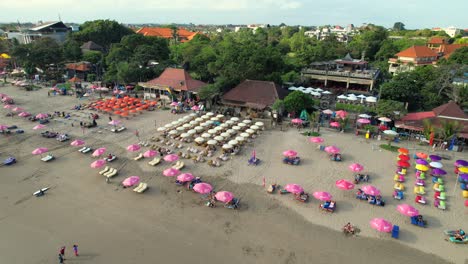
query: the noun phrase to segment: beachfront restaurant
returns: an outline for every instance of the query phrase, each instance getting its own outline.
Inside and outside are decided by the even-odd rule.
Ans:
[[[147,82],[142,82],[138,84],[143,87],[144,94],[144,98],[147,99],[157,98],[163,100],[171,102],[175,98],[183,100],[189,98],[193,99],[201,88],[207,85],[207,84],[201,81],[193,79],[186,70],[182,69],[170,68],[166,68],[162,74],[158,77],[154,79]]]

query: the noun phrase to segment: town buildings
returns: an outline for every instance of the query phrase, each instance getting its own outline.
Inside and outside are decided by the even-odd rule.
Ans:
[[[38,25],[35,27],[24,30],[17,32],[7,32],[8,39],[16,39],[19,43],[24,44],[28,44],[37,39],[44,38],[50,38],[60,43],[64,42],[66,37],[67,33],[71,31],[72,29],[59,20],[55,22],[50,22]]]
[[[162,37],[160,38],[170,39],[174,39],[175,36],[177,42],[181,42],[181,43],[189,41],[199,34],[199,32],[193,32],[189,31],[186,29],[181,27],[174,31],[174,30],[170,28],[156,27],[143,27],[136,31],[136,33],[141,34],[145,36]]]

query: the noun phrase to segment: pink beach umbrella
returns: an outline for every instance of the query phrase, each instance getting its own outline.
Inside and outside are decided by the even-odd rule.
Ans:
[[[349,168],[351,171],[356,172],[361,172],[364,168],[361,164],[355,163],[354,163],[350,165]]]
[[[178,160],[179,158],[179,156],[175,154],[168,154],[170,155],[166,155],[164,158],[165,161],[169,162],[173,162]]]
[[[234,195],[230,192],[224,191],[220,191],[215,194],[215,197],[218,201],[226,203],[232,201],[232,200],[234,197]]]
[[[332,199],[332,195],[330,193],[326,192],[318,191],[319,192],[314,192],[313,194],[314,198],[315,198],[322,201],[327,201]]]
[[[370,223],[371,227],[376,230],[380,232],[384,232],[388,233],[392,231],[392,229],[393,225],[388,221],[382,218],[375,218],[370,221]]]
[[[140,177],[136,176],[131,176],[127,178],[122,182],[122,185],[126,187],[130,187],[139,183],[140,181]]]
[[[120,124],[122,122],[119,120],[113,120],[111,121],[107,124],[115,126]]]
[[[15,107],[11,110],[15,112],[20,112],[24,110],[23,108],[19,107]]]
[[[195,111],[199,111],[200,109],[201,108],[197,105],[194,105],[191,109]]]
[[[344,119],[348,114],[347,112],[343,110],[338,110],[340,111],[336,111],[336,116],[340,117],[340,118]]]
[[[340,127],[340,124],[337,122],[331,122],[330,125],[332,127]]]
[[[406,216],[410,216],[411,217],[419,215],[419,211],[415,208],[412,206],[408,204],[401,204],[397,206],[397,211]]]
[[[362,119],[358,119],[357,122],[361,124],[369,124],[370,122],[370,120],[368,119],[360,118]]]
[[[167,177],[172,177],[176,176],[180,174],[180,171],[177,169],[173,168],[169,168],[163,171],[163,175]]]
[[[313,137],[309,138],[309,141],[313,143],[320,143],[324,142],[324,139],[320,137]]]
[[[5,102],[6,102],[12,99],[11,97],[6,96],[4,97],[3,97],[2,101]]]
[[[14,105],[8,104],[3,107],[5,109],[11,109],[17,107]]]
[[[104,159],[100,159],[98,160],[97,160],[91,163],[90,166],[92,168],[100,168],[106,164],[106,160]]]
[[[106,148],[102,147],[103,148],[99,148],[95,150],[92,154],[93,157],[97,157],[102,155],[106,152]]]
[[[40,124],[35,126],[34,125],[33,130],[35,130],[42,129],[46,127],[45,125]]]
[[[298,153],[296,151],[292,150],[287,150],[283,152],[283,155],[287,157],[296,157]]]
[[[212,187],[210,184],[206,183],[198,183],[194,185],[193,190],[198,193],[202,194],[206,194],[211,192],[213,188]]]
[[[23,117],[27,117],[31,115],[29,112],[22,112],[18,114],[18,116]]]
[[[172,106],[178,106],[178,103],[177,102],[173,102],[169,105]]]
[[[366,185],[361,188],[361,189],[365,194],[375,196],[380,195],[380,190],[375,187],[375,186],[370,185]]]
[[[137,144],[132,144],[128,146],[127,149],[128,151],[133,152],[140,150],[142,148]]]
[[[350,190],[354,188],[354,183],[353,183],[348,180],[344,179],[340,179],[335,182],[335,186],[340,189],[343,190]]]
[[[9,126],[5,125],[0,125],[0,131],[2,131],[7,130]]]
[[[334,146],[327,146],[324,150],[328,153],[332,154],[336,154],[340,152],[340,149],[338,147]]]
[[[195,177],[190,173],[184,173],[177,176],[177,180],[181,182],[185,182],[192,181]]]
[[[42,148],[38,148],[32,151],[32,154],[35,155],[40,155],[49,151],[48,150],[47,148],[40,147]]]
[[[40,113],[36,115],[36,118],[39,119],[48,118],[48,115],[43,113]]]
[[[297,118],[293,119],[290,121],[294,124],[302,124],[303,122],[301,119]]]
[[[144,152],[143,156],[146,158],[150,158],[156,156],[157,152],[158,151],[153,150],[149,150],[145,152]]]
[[[72,146],[81,146],[85,144],[85,141],[78,139],[73,141],[69,144]]]
[[[286,190],[291,193],[298,194],[304,192],[304,190],[300,185],[296,184],[287,184],[285,187]]]

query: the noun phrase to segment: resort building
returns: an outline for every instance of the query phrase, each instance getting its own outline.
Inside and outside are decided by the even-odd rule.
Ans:
[[[92,41],[89,41],[85,43],[80,47],[83,54],[89,51],[98,51],[103,52],[104,50],[104,48],[96,43]]]
[[[66,26],[63,22],[60,21],[56,22],[51,22],[39,25],[35,27],[19,32],[7,32],[8,39],[17,39],[19,43],[24,44],[28,44],[37,39],[44,38],[50,38],[60,43],[64,42],[66,37],[67,33],[71,31],[71,27]]]
[[[311,63],[310,66],[301,71],[301,78],[303,82],[317,83],[321,86],[327,88],[334,88],[342,90],[350,90],[360,92],[367,92],[372,91],[378,79],[380,72],[378,69],[373,69],[370,67],[368,62],[363,59],[353,59],[349,53],[343,58],[332,61],[316,62]]]
[[[207,84],[201,81],[193,79],[186,70],[182,69],[170,68],[166,68],[162,74],[158,77],[154,79],[146,82],[138,84],[144,88],[144,98],[158,98],[165,99],[172,102],[172,97],[175,96],[186,98],[190,97],[195,94],[203,87],[207,85]]]
[[[143,27],[136,31],[136,33],[141,34],[145,36],[162,37],[160,38],[170,39],[174,39],[174,34],[173,29],[169,28],[155,27]],[[176,41],[183,43],[189,41],[199,34],[199,32],[192,32],[187,30],[183,28],[178,28],[176,34],[175,32],[176,37]]]
[[[68,78],[77,77],[83,80],[86,80],[87,74],[92,70],[92,66],[91,63],[83,61],[84,62],[79,62],[66,64],[66,69]]]

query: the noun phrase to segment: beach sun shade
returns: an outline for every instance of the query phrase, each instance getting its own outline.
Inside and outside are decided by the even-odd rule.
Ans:
[[[368,119],[361,118],[357,120],[358,123],[365,124],[369,124],[370,122],[370,120]]]
[[[384,131],[383,132],[383,133],[390,136],[395,136],[399,134],[395,131],[391,130],[386,130]]]
[[[411,158],[407,155],[404,155],[402,154],[398,156],[398,160],[403,161],[409,161],[410,159]]]
[[[327,146],[327,148],[326,146],[324,150],[328,153],[333,154],[335,154],[340,153],[340,149],[338,147],[334,146]]]
[[[313,143],[320,143],[324,142],[324,139],[320,137],[313,137],[309,138],[309,141]]]
[[[325,114],[329,115],[333,114],[333,111],[329,109],[328,109],[321,111]]]
[[[113,120],[111,121],[107,124],[115,126],[120,124],[122,122],[119,120]]]
[[[371,227],[376,230],[380,232],[383,232],[388,233],[392,231],[393,225],[388,221],[382,218],[375,218],[370,221],[370,223]]]
[[[177,176],[177,180],[180,182],[187,182],[192,181],[195,177],[190,173],[184,173]]]
[[[370,185],[366,185],[361,188],[361,189],[364,193],[368,195],[375,196],[380,195],[380,190],[375,187],[375,186]]]
[[[367,118],[365,119],[371,118],[371,116],[367,114],[360,114],[359,117],[362,118]]]
[[[432,175],[439,176],[446,175],[447,173],[446,171],[440,168],[434,168],[431,172]]]
[[[283,155],[287,157],[296,157],[298,153],[296,151],[292,150],[287,150],[283,152]]]
[[[419,211],[415,208],[412,206],[408,204],[401,204],[397,206],[397,211],[401,213],[403,215],[411,217],[419,215]]]
[[[457,160],[454,164],[454,166],[459,167],[464,167],[468,166],[468,161],[464,160]]]
[[[293,120],[292,118],[291,123],[296,124],[302,124],[303,122],[301,119],[297,118],[294,119]]]
[[[140,181],[140,177],[136,176],[131,176],[127,178],[122,182],[122,185],[126,187],[130,187],[135,185],[139,183]]]
[[[47,118],[48,116],[49,115],[42,113],[40,113],[36,115],[36,118],[39,119]]]
[[[300,194],[300,193],[304,192],[304,190],[300,185],[296,184],[287,184],[285,187],[285,188],[288,192],[296,194]]]
[[[33,130],[35,130],[42,129],[46,127],[45,125],[40,124],[35,126],[34,125]]]
[[[340,111],[336,111],[336,116],[340,117],[340,118],[344,119],[348,114],[347,112],[343,110],[338,110]]]
[[[427,154],[422,152],[418,152],[417,154],[416,152],[416,156],[421,159],[427,159],[428,157],[428,155]]]
[[[102,147],[103,148],[99,148],[95,150],[92,154],[93,157],[97,157],[100,156],[106,152],[106,148]]]
[[[213,188],[212,187],[210,184],[206,183],[198,183],[194,185],[193,190],[198,193],[202,194],[206,194],[211,192]]]
[[[91,163],[90,166],[92,168],[100,168],[106,164],[106,160],[102,159],[98,159],[100,160],[97,160]]]
[[[442,157],[441,157],[437,155],[430,155],[429,157],[431,161],[438,161],[442,160]]]
[[[180,171],[177,169],[173,168],[169,168],[163,171],[163,175],[167,177],[172,177],[176,176],[180,174]]]
[[[217,192],[215,195],[216,200],[226,203],[232,201],[232,200],[234,197],[234,196],[231,192],[223,191],[219,191],[221,192]]]
[[[20,112],[24,110],[24,109],[20,107],[16,107],[11,110],[15,112]]]
[[[411,166],[407,161],[406,161],[401,160],[397,162],[397,166],[400,167],[407,168]]]
[[[349,190],[353,189],[355,185],[350,181],[345,179],[340,179],[335,182],[335,186],[340,189],[343,190]]]
[[[330,125],[332,127],[340,127],[340,124],[337,122],[331,122]]]
[[[399,153],[404,155],[408,155],[409,151],[408,149],[404,148],[399,148],[398,151]]]
[[[430,167],[435,168],[439,168],[439,169],[443,167],[443,165],[439,162],[433,162],[435,161],[429,163],[429,165]]]
[[[424,172],[428,170],[429,168],[427,166],[420,164],[419,164],[415,166],[416,169]]]
[[[142,148],[137,144],[132,144],[128,146],[127,149],[128,151],[133,152],[140,150]]]
[[[317,191],[319,192],[314,192],[313,194],[314,198],[315,198],[322,201],[327,201],[332,199],[332,195],[330,193],[321,191]]]
[[[165,161],[168,162],[173,162],[178,160],[179,158],[179,156],[175,154],[168,154],[170,155],[166,155],[164,158]]]
[[[430,163],[424,159],[417,159],[416,162],[416,164],[423,165],[427,165]]]
[[[143,156],[146,158],[150,158],[155,156],[157,155],[157,151],[153,150],[149,150],[145,152],[144,152]]]
[[[15,105],[8,104],[3,107],[5,109],[10,109],[15,108]]]
[[[354,163],[350,165],[349,168],[351,171],[356,172],[361,172],[364,168],[361,164],[355,163]]]
[[[43,147],[39,147],[41,148],[38,148],[32,151],[32,154],[35,155],[40,155],[44,153],[48,152],[48,149]]]
[[[218,141],[213,139],[214,140],[208,140],[207,143],[209,145],[215,145],[219,142]]]
[[[468,167],[460,167],[458,170],[459,172],[464,173],[468,173]]]
[[[72,141],[70,144],[72,146],[81,146],[85,144],[85,141],[77,139],[77,140]]]

